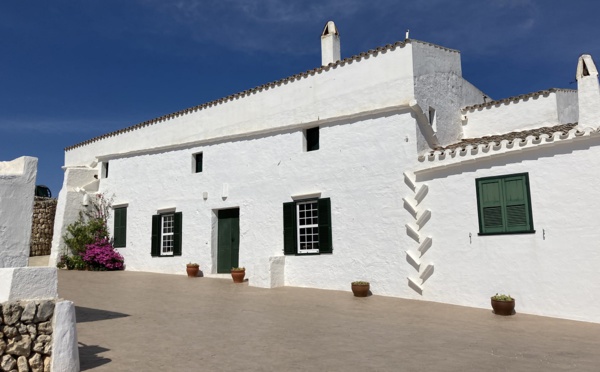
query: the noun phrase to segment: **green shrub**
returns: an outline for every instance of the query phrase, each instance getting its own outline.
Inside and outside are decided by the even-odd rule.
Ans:
[[[108,199],[102,194],[97,194],[95,198],[91,198],[91,207],[84,211],[80,212],[78,220],[67,226],[67,231],[63,236],[67,251],[62,254],[57,267],[61,268],[65,267],[70,270],[75,269],[81,270],[85,269],[86,265],[82,258],[89,246],[100,240],[104,239],[109,240],[108,223],[108,218],[112,202],[112,198]]]

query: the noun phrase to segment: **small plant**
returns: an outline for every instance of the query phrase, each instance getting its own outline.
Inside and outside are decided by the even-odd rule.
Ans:
[[[366,281],[356,281],[352,282],[352,285],[369,285],[370,283]]]
[[[245,267],[232,267],[231,271],[245,271]]]
[[[191,263],[191,262],[187,264],[187,267],[192,268],[199,268],[199,264],[197,263]]]
[[[500,294],[496,293],[496,295],[492,296],[492,300],[499,301],[504,301],[509,302],[514,300],[510,295]]]

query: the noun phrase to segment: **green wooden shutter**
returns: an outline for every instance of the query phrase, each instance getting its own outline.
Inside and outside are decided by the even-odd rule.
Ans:
[[[126,234],[127,212],[127,208],[121,207],[123,208],[116,208],[114,211],[114,247],[118,248],[122,247],[126,247]]]
[[[527,180],[525,175],[507,177],[501,181],[503,182],[505,208],[506,232],[516,232],[529,231],[533,230],[531,222],[530,209]]]
[[[178,212],[174,214],[174,232],[173,236],[174,252],[174,256],[182,256],[182,212]]]
[[[331,211],[330,198],[324,198],[318,200],[318,214],[319,236],[319,253],[332,253],[333,248],[332,245],[331,217]]]
[[[296,206],[295,202],[289,202],[283,204],[283,214],[284,236],[284,255],[292,255],[297,253],[296,242]]]
[[[483,180],[477,180],[477,190],[478,206],[480,218],[480,233],[499,233],[505,231],[504,200],[501,179],[485,179]]]
[[[160,256],[161,234],[161,215],[152,215],[152,227],[151,250],[151,256]]]

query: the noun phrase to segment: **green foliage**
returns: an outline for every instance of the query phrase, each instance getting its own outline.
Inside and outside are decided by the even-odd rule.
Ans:
[[[232,267],[231,271],[245,271],[245,267]]]
[[[108,219],[112,203],[112,198],[108,199],[102,194],[98,194],[90,199],[91,203],[90,208],[80,212],[78,220],[67,226],[67,231],[63,238],[68,251],[62,254],[61,259],[57,264],[58,268],[76,269],[80,270],[84,269],[86,265],[81,256],[86,252],[88,246],[100,239],[109,239],[108,224]]]
[[[497,294],[491,297],[493,300],[500,301],[504,301],[509,302],[515,300],[509,295],[500,294],[496,293]]]
[[[370,283],[366,281],[356,281],[352,282],[352,285],[369,285]]]
[[[86,267],[86,263],[85,263],[80,255],[75,255],[71,256],[67,255],[62,255],[57,265],[58,268],[66,268],[69,270],[74,270],[72,269],[80,270],[84,270]]]
[[[101,218],[86,219],[83,214],[80,214],[79,220],[67,226],[67,233],[62,237],[71,254],[76,255],[86,252],[86,245],[94,243],[96,239],[107,238],[108,236],[107,226]]]

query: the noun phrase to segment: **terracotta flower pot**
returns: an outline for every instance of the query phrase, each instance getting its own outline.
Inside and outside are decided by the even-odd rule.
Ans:
[[[498,315],[506,316],[513,315],[514,313],[515,304],[515,300],[509,301],[503,301],[495,300],[491,297],[491,303],[494,313]]]
[[[186,270],[187,272],[188,277],[197,277],[197,276],[199,272],[199,267],[195,266],[187,266]]]
[[[245,270],[239,270],[233,271],[232,269],[231,274],[232,278],[234,283],[243,283],[245,275]]]
[[[351,287],[353,293],[355,297],[367,297],[370,288],[370,284],[352,284]]]

